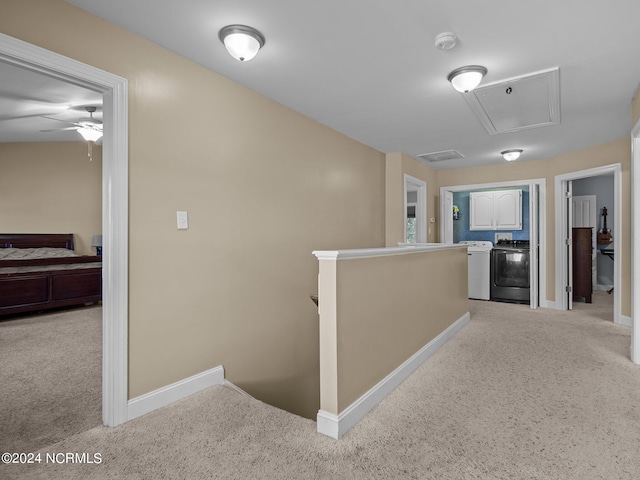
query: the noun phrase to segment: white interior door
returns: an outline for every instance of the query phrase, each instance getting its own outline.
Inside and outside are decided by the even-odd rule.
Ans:
[[[640,230],[640,118],[632,129],[631,138],[631,148],[632,152],[631,171],[631,243],[635,246],[639,240]],[[630,353],[632,362],[636,364],[640,364],[640,255],[637,248],[631,248],[631,309],[632,323]],[[619,231],[614,228],[614,232]],[[614,242],[618,241],[614,237]],[[618,254],[615,258],[619,258]]]
[[[596,243],[597,233],[597,218],[596,195],[585,195],[583,196],[572,196],[572,203],[573,214],[572,227],[588,227],[592,228],[592,285],[597,285],[597,254],[598,252]]]
[[[566,303],[568,307],[568,310],[572,310],[573,304],[573,275],[572,252],[572,236],[573,214],[572,189],[572,180],[565,181],[565,200],[566,222],[564,222],[565,228],[565,253],[567,261],[567,276],[565,284]]]
[[[538,257],[539,253],[539,238],[538,187],[537,183],[529,185],[529,213],[530,245],[530,308],[535,309],[539,307],[539,261]]]
[[[443,227],[442,228],[443,235],[441,241],[443,243],[453,243],[453,192],[449,191],[445,191],[443,197],[443,205],[441,215],[442,223]]]

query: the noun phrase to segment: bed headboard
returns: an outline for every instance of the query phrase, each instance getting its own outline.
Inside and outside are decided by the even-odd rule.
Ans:
[[[0,234],[0,248],[36,248],[41,247],[64,248],[74,250],[73,234]]]

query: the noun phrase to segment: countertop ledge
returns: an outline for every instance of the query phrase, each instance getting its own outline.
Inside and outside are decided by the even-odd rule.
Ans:
[[[435,243],[422,243],[420,244],[402,244],[396,247],[389,247],[358,249],[334,250],[318,250],[311,252],[320,260],[338,260],[355,258],[400,255],[442,250],[459,249],[467,249],[467,245]]]

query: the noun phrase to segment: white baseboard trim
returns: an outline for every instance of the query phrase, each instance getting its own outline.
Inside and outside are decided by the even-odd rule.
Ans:
[[[128,401],[127,415],[128,421],[146,414],[212,386],[225,383],[223,366],[219,366],[179,381],[135,398]]]
[[[619,325],[625,326],[631,328],[632,326],[632,320],[630,316],[619,315],[619,320],[615,323]]]
[[[556,305],[555,301],[546,300],[546,299],[540,301],[540,306],[541,308],[556,309]]]
[[[317,431],[334,439],[338,439],[363,418],[367,413],[387,396],[414,371],[440,348],[462,328],[469,322],[471,313],[467,312],[444,331],[417,352],[342,412],[337,415],[321,410],[317,413]]]

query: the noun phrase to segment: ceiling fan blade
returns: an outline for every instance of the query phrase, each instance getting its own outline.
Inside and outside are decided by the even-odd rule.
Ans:
[[[40,132],[47,133],[52,132],[69,131],[73,130],[77,130],[77,127],[66,127],[68,128],[50,129],[40,130]]]
[[[43,115],[41,114],[27,114],[29,115],[9,116],[0,116],[0,121],[18,120],[20,119],[29,118],[40,117]]]
[[[60,119],[55,118],[47,116],[41,115],[42,118],[44,118],[57,121],[60,122],[65,123],[69,125],[73,125],[77,127],[82,127],[82,125],[78,123]]]

